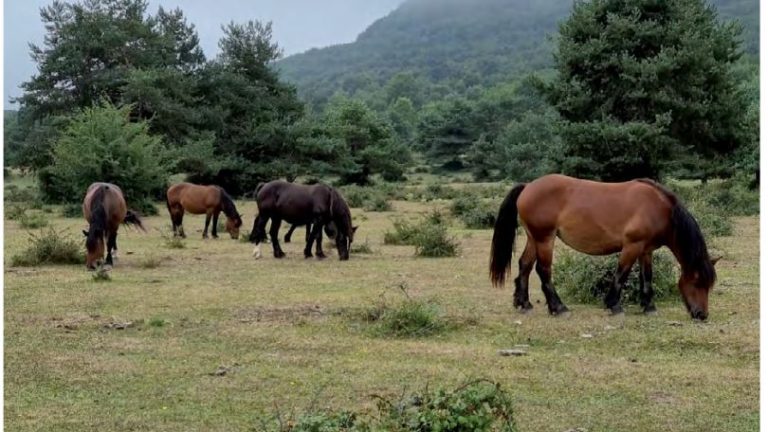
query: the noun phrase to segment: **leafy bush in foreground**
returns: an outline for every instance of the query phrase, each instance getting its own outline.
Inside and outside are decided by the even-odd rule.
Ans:
[[[389,231],[385,233],[384,240],[384,244],[401,245],[412,245],[416,247],[416,256],[427,257],[444,257],[457,256],[459,253],[459,244],[456,239],[448,235],[445,216],[437,210],[429,214],[421,221],[417,223],[411,223],[400,219],[393,222],[395,231]]]
[[[513,416],[512,398],[497,383],[485,380],[475,380],[452,390],[442,388],[414,393],[395,400],[377,395],[378,416],[366,416],[345,410],[335,411],[330,410],[309,412],[290,418],[283,418],[279,415],[275,419],[262,420],[262,430],[269,432],[328,432],[335,431],[364,432],[381,431],[406,432],[488,432],[492,431],[511,432],[517,431]]]

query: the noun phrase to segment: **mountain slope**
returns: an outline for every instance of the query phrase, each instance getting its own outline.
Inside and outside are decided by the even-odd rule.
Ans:
[[[433,84],[444,84],[453,89],[458,82],[465,88],[476,84],[487,85],[547,66],[551,63],[552,44],[548,36],[557,32],[557,23],[568,17],[572,6],[571,0],[425,0],[408,0],[389,15],[375,22],[352,43],[311,50],[281,60],[277,65],[285,78],[297,85],[301,95],[310,102],[323,102],[340,90],[353,94],[357,88],[382,86],[398,72],[409,72]],[[740,19],[744,26],[745,47],[748,52],[758,54],[759,0],[715,0],[715,5],[725,19]]]

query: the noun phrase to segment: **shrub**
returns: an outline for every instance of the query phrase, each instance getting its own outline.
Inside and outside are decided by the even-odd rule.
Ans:
[[[136,211],[141,215],[151,216],[158,215],[159,211],[157,206],[155,202],[151,199],[147,198],[132,201],[129,206],[132,210]]]
[[[352,254],[370,254],[374,253],[368,241],[366,238],[365,242],[361,243],[353,244],[349,252]]]
[[[179,236],[175,236],[171,233],[166,232],[159,229],[158,231],[163,239],[166,247],[172,249],[185,249],[186,245],[183,238]]]
[[[444,331],[447,327],[446,323],[441,316],[440,309],[436,304],[417,300],[408,299],[394,307],[386,308],[381,315],[378,320],[375,332],[379,335],[397,337],[421,337],[433,335]]]
[[[459,245],[455,238],[447,236],[447,226],[440,224],[424,224],[418,232],[414,240],[414,244],[416,248],[416,255],[422,257],[450,257],[459,255]]]
[[[5,217],[10,220],[18,220],[22,219],[25,215],[28,208],[27,204],[21,203],[13,204],[9,205],[5,212]]]
[[[512,399],[501,387],[498,383],[486,380],[476,380],[465,383],[452,391],[441,388],[408,394],[395,399],[376,395],[378,413],[374,415],[363,415],[345,410],[335,411],[328,410],[320,411],[314,410],[300,415],[283,418],[280,413],[274,419],[262,420],[262,430],[270,432],[334,432],[338,431],[361,432],[377,431],[416,432],[426,431],[437,432],[516,432],[517,428],[514,421]]]
[[[458,195],[458,191],[455,188],[443,186],[439,184],[431,184],[426,187],[422,196],[425,200],[429,201],[442,199],[447,200],[453,199]]]
[[[19,224],[22,228],[29,229],[35,229],[44,227],[48,225],[48,222],[43,213],[28,213],[24,212],[18,219]]]
[[[750,190],[746,180],[739,178],[734,178],[723,181],[715,181],[704,184],[688,185],[680,183],[671,183],[670,187],[683,201],[686,205],[692,208],[701,207],[712,207],[723,216],[751,216],[759,214],[759,190]]]
[[[496,211],[489,205],[485,203],[480,203],[479,205],[462,214],[460,218],[468,229],[490,229],[494,227],[496,220]]]
[[[601,303],[612,285],[615,272],[618,266],[618,255],[601,257],[588,255],[572,251],[564,248],[558,255],[552,275],[554,284],[558,291],[562,293],[565,298],[581,303]],[[665,250],[654,252],[653,257],[653,278],[654,300],[664,300],[676,296],[678,276],[677,263],[670,253]],[[640,300],[640,267],[637,263],[632,271],[622,292],[622,300],[629,303],[638,304]]]
[[[81,264],[85,263],[84,256],[81,251],[81,244],[67,236],[51,228],[46,231],[40,231],[40,234],[29,233],[30,239],[30,246],[26,250],[19,254],[12,257],[11,262],[11,266],[34,266],[44,264]]]
[[[79,218],[83,217],[82,204],[78,203],[72,203],[70,204],[64,204],[61,208],[61,216],[67,218]]]
[[[364,203],[363,207],[365,211],[374,211],[379,212],[388,211],[392,210],[392,206],[385,196],[381,195],[377,195]]]
[[[148,198],[164,191],[169,165],[168,154],[162,145],[160,137],[150,135],[148,121],[130,121],[131,106],[117,108],[107,103],[82,111],[74,116],[53,147],[53,164],[39,171],[41,190],[48,200],[60,202],[72,202],[81,198],[89,185],[94,182],[105,181],[117,184],[135,207],[137,201]]]
[[[720,211],[712,207],[703,205],[699,205],[694,208],[689,209],[696,220],[706,239],[710,239],[714,237],[729,236],[733,234],[733,224],[731,218],[725,215]]]
[[[402,219],[398,219],[393,222],[394,232],[390,231],[385,232],[384,237],[384,243],[390,245],[413,245],[419,229],[416,225],[408,222]]]

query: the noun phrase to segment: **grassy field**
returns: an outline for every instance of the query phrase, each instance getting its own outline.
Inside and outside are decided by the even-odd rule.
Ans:
[[[83,266],[9,267],[11,256],[26,247],[27,235],[15,221],[5,221],[5,422],[7,430],[104,431],[108,430],[213,431],[254,430],[260,416],[317,406],[369,410],[376,404],[371,395],[400,395],[404,390],[456,386],[469,379],[484,377],[501,382],[513,397],[520,431],[562,431],[580,427],[591,431],[758,431],[759,409],[759,222],[757,217],[737,218],[734,235],[709,242],[726,256],[718,265],[719,279],[710,301],[710,320],[706,323],[691,322],[680,300],[660,304],[658,317],[647,317],[631,306],[624,316],[612,317],[599,307],[569,303],[570,317],[550,318],[535,276],[532,280],[533,313],[521,316],[512,309],[511,288],[493,289],[486,276],[491,230],[464,230],[456,222],[451,231],[461,242],[461,257],[432,259],[413,257],[413,246],[383,246],[383,235],[396,215],[416,215],[445,204],[396,201],[392,212],[352,212],[360,227],[355,242],[368,242],[374,254],[353,255],[348,262],[339,262],[333,250],[325,261],[303,259],[301,242],[284,245],[288,258],[253,260],[250,245],[229,239],[201,240],[203,217],[186,217],[186,248],[169,249],[158,230],[169,231],[168,215],[147,218],[148,234],[122,228],[118,239],[120,255],[109,282],[96,282]],[[441,334],[415,340],[375,336],[358,317],[361,311],[377,303],[401,301],[400,285],[407,286],[410,297],[436,301],[453,329]],[[81,239],[84,220],[50,217],[51,224]],[[529,345],[527,357],[501,357],[497,351],[519,344]],[[245,229],[251,229],[256,204],[240,202],[238,208],[245,216]],[[294,236],[294,242],[304,238],[302,228]]]

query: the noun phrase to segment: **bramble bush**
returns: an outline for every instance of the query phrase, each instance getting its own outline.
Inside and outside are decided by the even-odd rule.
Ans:
[[[29,233],[30,239],[30,243],[29,247],[19,254],[13,256],[11,260],[11,266],[35,266],[45,264],[83,264],[85,261],[84,256],[81,250],[82,244],[61,232],[57,231],[51,227],[46,230],[41,230],[39,234]]]

